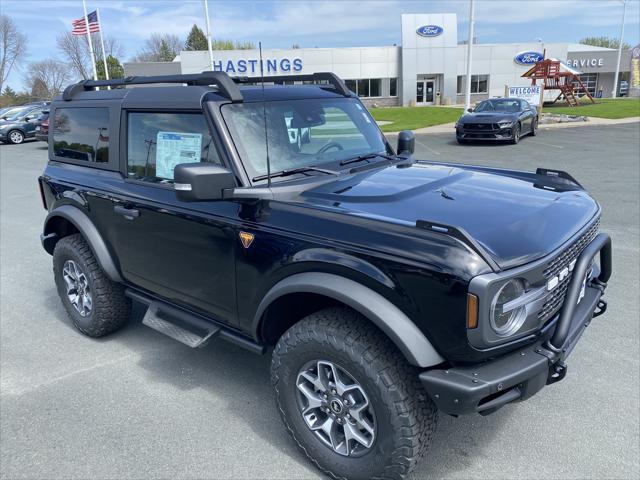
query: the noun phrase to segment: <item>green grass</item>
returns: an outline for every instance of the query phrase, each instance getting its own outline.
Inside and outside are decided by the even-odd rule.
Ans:
[[[596,99],[596,104],[592,104],[588,99],[581,99],[579,106],[574,107],[570,107],[565,104],[558,103],[553,105],[545,105],[543,108],[543,113],[553,113],[573,115],[581,115],[611,119],[617,119],[633,117],[640,117],[640,98],[622,98],[620,99]]]
[[[368,109],[371,113],[376,121],[388,121],[393,123],[382,125],[381,128],[384,132],[395,132],[403,130],[410,130],[454,122],[462,115],[463,109],[459,108],[439,107],[395,107],[391,108],[374,108]]]

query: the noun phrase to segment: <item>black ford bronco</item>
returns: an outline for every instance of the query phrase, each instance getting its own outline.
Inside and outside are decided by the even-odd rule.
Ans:
[[[132,300],[147,306],[142,323],[195,349],[218,337],[258,354],[272,352],[271,379],[280,416],[297,444],[316,465],[334,478],[402,478],[413,468],[432,438],[438,410],[451,415],[491,413],[508,403],[523,401],[566,375],[566,359],[593,318],[606,310],[603,294],[612,269],[610,236],[599,232],[600,207],[568,173],[539,168],[535,173],[415,160],[412,132],[400,132],[395,152],[361,102],[331,73],[268,78],[270,85],[217,73],[82,82],[70,86],[51,105],[48,167],[39,179],[43,203],[48,212],[42,235],[43,248],[53,256],[54,277],[60,297],[76,328],[90,337],[104,336],[122,327],[130,317]],[[156,84],[154,88],[117,88],[95,91],[95,87]]]

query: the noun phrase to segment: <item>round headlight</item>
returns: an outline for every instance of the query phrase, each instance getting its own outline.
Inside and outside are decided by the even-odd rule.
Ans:
[[[490,317],[491,326],[497,335],[502,336],[512,335],[521,327],[526,317],[526,309],[524,305],[504,312],[504,306],[508,303],[518,298],[526,292],[522,280],[513,279],[504,284],[498,291],[493,299]]]

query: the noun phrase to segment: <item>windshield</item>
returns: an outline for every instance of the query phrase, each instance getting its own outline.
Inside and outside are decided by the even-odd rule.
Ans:
[[[359,101],[349,98],[333,98],[331,99],[309,99],[266,102],[264,112],[262,103],[245,103],[227,104],[222,107],[223,117],[230,130],[249,177],[253,178],[266,174],[265,121],[266,116],[268,146],[271,172],[294,169],[337,162],[363,154],[374,153],[386,153],[386,144],[383,136],[372,118]]]
[[[3,118],[5,118],[10,121],[19,119],[21,117],[25,115],[31,109],[25,108],[18,108],[20,109],[11,110],[3,114]]]
[[[516,99],[494,99],[492,100],[487,100],[482,102],[476,107],[475,112],[490,112],[511,113],[520,112],[520,101]]]

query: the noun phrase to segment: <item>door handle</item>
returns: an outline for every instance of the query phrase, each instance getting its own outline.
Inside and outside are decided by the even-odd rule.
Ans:
[[[141,215],[140,214],[139,210],[119,205],[115,205],[117,206],[114,206],[114,212],[123,216],[124,216],[124,218],[128,220],[132,220],[139,217]]]

